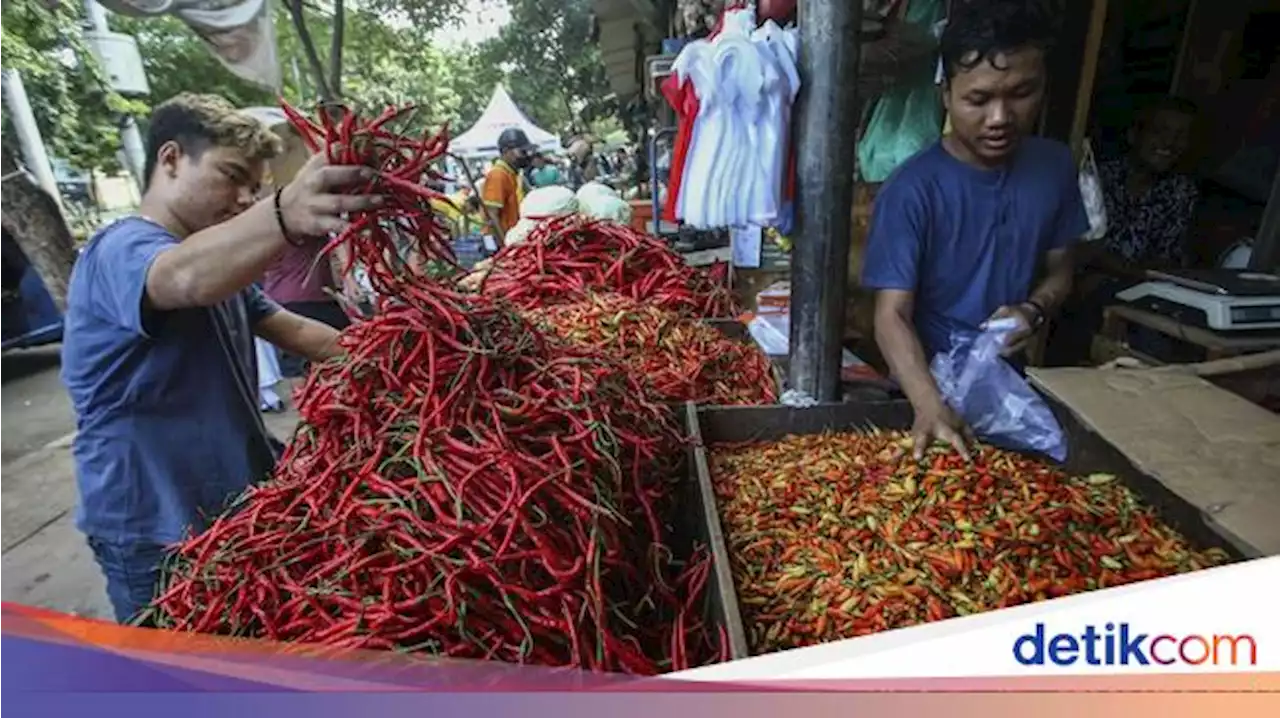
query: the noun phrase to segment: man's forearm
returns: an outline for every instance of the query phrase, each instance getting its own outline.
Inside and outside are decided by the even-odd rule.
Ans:
[[[913,324],[910,320],[896,313],[883,313],[876,317],[875,333],[878,344],[894,377],[913,406],[918,408],[928,406],[941,401],[941,395],[929,369],[928,361]]]
[[[146,280],[147,297],[156,309],[165,310],[197,306],[211,306],[230,297],[261,277],[267,268],[285,247],[285,240],[278,226],[270,199],[261,201],[235,218],[193,234],[176,246],[159,254],[152,265]]]
[[[321,322],[282,309],[263,320],[254,328],[255,334],[285,351],[302,356],[312,362],[320,362],[339,354],[341,350],[338,345],[339,331]]]
[[[1069,275],[1065,277],[1051,275],[1033,290],[1029,299],[1043,309],[1047,315],[1054,315],[1070,295],[1072,284],[1072,279]]]
[[[1074,272],[1074,265],[1070,250],[1065,250],[1058,254],[1051,255],[1048,264],[1046,278],[1030,293],[1029,300],[1040,307],[1046,315],[1054,315],[1071,294]]]

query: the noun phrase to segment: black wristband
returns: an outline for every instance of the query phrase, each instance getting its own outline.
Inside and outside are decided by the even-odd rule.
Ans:
[[[1029,306],[1036,312],[1036,317],[1033,323],[1033,328],[1038,328],[1045,323],[1048,317],[1045,308],[1037,302],[1029,299],[1022,304]]]
[[[302,240],[295,241],[292,237],[286,226],[284,219],[280,201],[283,187],[275,189],[273,201],[275,215],[280,230],[286,242],[295,247],[300,247],[304,244]]]

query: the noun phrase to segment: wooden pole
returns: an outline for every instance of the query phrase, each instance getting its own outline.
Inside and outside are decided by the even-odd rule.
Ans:
[[[1151,370],[1169,373],[1185,373],[1203,377],[1211,377],[1234,373],[1280,367],[1280,349],[1256,354],[1250,354],[1194,364],[1164,366]]]
[[[1192,38],[1193,20],[1198,8],[1198,0],[1191,0],[1184,19],[1183,31],[1175,64],[1175,69],[1170,88],[1170,94],[1180,95],[1185,74],[1186,65],[1188,61],[1187,55]]]
[[[1070,138],[1070,145],[1076,157],[1080,157],[1082,145],[1088,127],[1101,46],[1103,40],[1108,12],[1108,0],[1093,0],[1088,29],[1085,40],[1080,80],[1077,90],[1075,108]]]
[[[500,250],[504,245],[504,239],[500,223],[494,209],[484,202],[483,197],[479,195],[480,190],[468,165],[466,160],[457,155],[451,153],[447,155],[457,161],[471,186],[480,201],[480,205],[494,232],[496,245]],[[465,207],[459,209],[463,211],[465,217]]]

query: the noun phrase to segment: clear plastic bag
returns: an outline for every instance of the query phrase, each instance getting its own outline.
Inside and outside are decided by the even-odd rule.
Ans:
[[[1085,139],[1078,178],[1080,191],[1089,221],[1090,228],[1083,238],[1086,241],[1094,241],[1102,239],[1108,232],[1108,219],[1099,170],[1089,141]]]
[[[981,439],[1005,448],[1038,452],[1060,462],[1065,461],[1068,449],[1065,434],[1047,404],[1000,354],[1009,336],[1019,326],[1016,318],[989,321],[982,331],[952,334],[952,349],[933,358],[931,370],[944,399]]]

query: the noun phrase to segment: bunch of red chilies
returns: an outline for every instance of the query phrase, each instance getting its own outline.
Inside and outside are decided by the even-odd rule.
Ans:
[[[721,660],[727,642],[702,614],[710,561],[703,550],[677,557],[667,545],[679,435],[669,408],[646,401],[639,385],[616,362],[542,334],[502,301],[455,293],[388,261],[385,222],[411,217],[418,246],[428,257],[443,258],[443,241],[424,204],[432,192],[411,183],[445,149],[442,135],[413,141],[386,131],[389,114],[367,123],[349,113],[339,122],[312,123],[286,106],[297,129],[311,142],[344,147],[344,160],[375,165],[382,172],[373,187],[387,198],[384,209],[356,216],[341,237],[383,295],[377,314],[343,332],[344,356],[316,366],[295,396],[302,422],[271,480],[249,490],[205,531],[180,544],[166,568],[167,580],[151,616],[159,627],[343,647],[429,652],[441,655],[648,675]]]
[[[605,220],[591,220],[576,214],[542,220],[522,243],[506,246],[493,259],[493,267],[481,286],[481,293],[494,293],[526,311],[581,300],[594,293],[613,293],[696,318],[721,318],[737,316],[738,310],[724,281],[728,265],[719,263],[709,273],[690,266],[661,240],[630,227]]]
[[[654,401],[726,405],[747,405],[777,403],[777,387],[769,359],[753,341],[732,339],[709,324],[650,304],[637,302],[615,294],[594,295],[584,301],[527,311],[524,316],[564,340],[609,353],[630,368]]]

